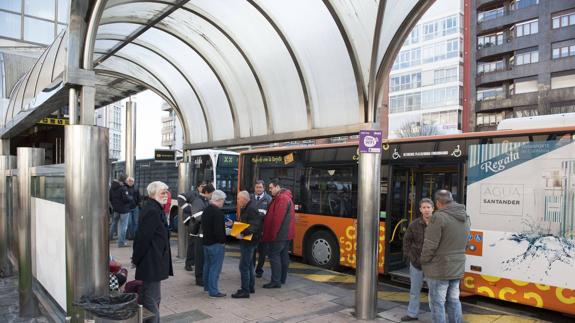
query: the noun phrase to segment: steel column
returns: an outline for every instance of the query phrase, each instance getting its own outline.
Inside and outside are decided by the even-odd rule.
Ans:
[[[108,259],[109,255],[108,226],[108,162],[108,146],[109,142],[108,129],[87,125],[71,125],[65,127],[65,176],[66,244],[66,266],[67,312],[74,322],[83,322],[87,315],[79,308],[73,306],[71,302],[78,301],[82,295],[107,295],[108,289]],[[86,204],[88,198],[89,202],[88,208]]]
[[[78,122],[78,98],[79,100],[78,91],[74,88],[70,88],[69,91],[69,102],[68,106],[69,122],[71,125],[79,123]]]
[[[186,258],[188,242],[188,228],[183,224],[184,217],[182,208],[178,208],[178,250],[177,257],[182,259]],[[191,188],[191,184],[192,168],[190,162],[181,162],[178,167],[178,194],[181,193],[188,192]]]
[[[31,175],[30,168],[42,165],[45,159],[45,152],[43,148],[18,147],[17,152],[18,175],[19,197],[19,209],[17,218],[18,228],[18,245],[19,293],[20,317],[35,317],[38,313],[38,306],[32,290],[33,276],[32,243],[32,230],[31,225],[32,221],[31,208]]]
[[[380,182],[381,154],[377,153],[361,153],[359,160],[359,191],[358,208],[357,233],[357,258],[356,281],[356,315],[358,319],[366,319],[371,320],[375,318],[377,307],[378,245],[379,231]]]
[[[136,103],[129,100],[126,104],[125,136],[125,167],[126,175],[131,177],[135,177],[135,164],[136,156],[135,158],[136,146]]]
[[[16,162],[16,156],[0,155],[0,277],[7,277],[13,275],[13,269],[8,257],[10,241],[13,233],[9,226],[8,216],[9,218],[9,209],[11,194],[8,190],[6,171],[15,168]]]

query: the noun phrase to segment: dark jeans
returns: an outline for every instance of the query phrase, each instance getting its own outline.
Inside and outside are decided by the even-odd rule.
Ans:
[[[141,297],[142,305],[151,312],[155,314],[155,318],[146,322],[159,323],[160,321],[160,315],[159,306],[161,299],[161,281],[153,282],[148,282],[144,281],[141,290]]]
[[[195,265],[195,250],[194,237],[188,235],[188,241],[187,252],[185,261],[185,265],[186,267]]]
[[[225,249],[224,244],[214,244],[207,246],[203,246],[204,250],[204,260],[203,277],[204,291],[208,291],[210,296],[216,296],[219,292],[218,286],[219,276],[221,272],[225,253]]]
[[[253,258],[255,250],[257,245],[250,243],[246,243],[242,241],[240,244],[240,256],[239,269],[241,277],[241,288],[244,292],[248,293],[255,288],[254,267]]]
[[[137,207],[135,208],[130,210],[130,213],[127,234],[128,239],[132,240],[134,239],[136,234],[139,221],[139,208]]]
[[[196,281],[202,281],[203,279],[203,271],[205,258],[204,257],[204,250],[203,245],[202,238],[197,237],[193,237],[194,241],[193,243],[194,245],[194,264],[195,268],[194,269]]]
[[[256,264],[256,260],[257,260],[257,264],[255,270],[256,274],[262,274],[263,272],[263,267],[265,263],[265,258],[267,253],[266,250],[266,243],[263,242],[259,242],[257,246],[257,257],[255,251],[254,254],[253,261],[254,265]]]
[[[278,241],[268,242],[268,255],[271,267],[271,283],[280,283],[285,284],[289,265],[289,239],[284,241]]]

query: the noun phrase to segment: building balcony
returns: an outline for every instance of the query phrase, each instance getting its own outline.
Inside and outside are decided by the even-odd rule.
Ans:
[[[504,5],[504,1],[502,0],[477,0],[476,3],[476,8],[479,9],[480,9],[486,6],[491,5],[499,4],[502,6]]]
[[[575,69],[575,56],[570,56],[568,57],[567,57],[555,59],[550,60],[549,64],[551,73],[558,72]]]
[[[537,105],[538,101],[539,92],[533,92],[531,93],[526,93],[514,95],[509,96],[505,98],[489,100],[479,101],[476,102],[476,112],[484,112],[494,110],[500,110],[506,108],[511,108],[517,106]]]
[[[507,28],[513,25],[518,22],[534,19],[539,17],[539,10],[540,10],[538,5],[534,5],[529,7],[515,10],[511,11],[506,11],[504,15],[491,19],[485,20],[481,22],[478,22],[477,29],[477,34],[481,34],[489,31],[498,29]]]
[[[505,36],[502,44],[498,45],[486,46],[483,47],[477,51],[477,60],[483,58],[496,55],[501,55],[505,53],[512,52],[521,49],[538,46],[539,44],[537,34],[520,37],[511,37]]]
[[[537,75],[540,71],[540,64],[548,65],[548,62],[541,62],[537,63],[521,65],[516,66],[516,65],[507,66],[503,69],[491,72],[486,73],[478,74],[476,78],[476,85],[479,86],[486,84],[500,82],[508,80],[511,80],[527,76]]]

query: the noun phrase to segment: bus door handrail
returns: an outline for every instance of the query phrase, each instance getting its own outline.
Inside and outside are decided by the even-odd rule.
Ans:
[[[403,219],[399,221],[394,228],[393,233],[392,231],[392,236],[389,242],[390,243],[392,243],[394,241],[396,232],[400,224],[402,224],[402,223],[407,221],[407,219]]]

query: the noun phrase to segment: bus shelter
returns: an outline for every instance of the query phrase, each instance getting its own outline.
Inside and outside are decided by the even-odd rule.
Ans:
[[[107,221],[108,131],[94,125],[94,110],[148,88],[163,98],[176,112],[184,130],[184,160],[180,165],[180,191],[189,188],[190,150],[353,134],[365,129],[379,129],[379,112],[385,111],[386,77],[404,38],[433,1],[429,0],[298,0],[294,1],[240,0],[217,1],[201,0],[71,0],[68,27],[44,53],[13,90],[8,107],[1,119],[2,166],[6,170],[3,181],[18,177],[19,205],[10,205],[17,215],[21,315],[29,315],[36,308],[31,293],[31,243],[36,239],[30,228],[30,179],[43,160],[43,152],[37,148],[18,148],[18,167],[10,153],[10,139],[67,104],[70,125],[65,128],[64,185],[66,289],[64,312],[74,321],[82,321],[84,313],[71,304],[85,294],[106,294],[108,245]],[[360,160],[356,313],[359,318],[373,318],[375,314],[376,294],[380,153],[364,154]],[[184,255],[185,244],[182,234],[179,240],[179,254]],[[5,199],[2,206],[2,220],[7,217],[8,204]],[[86,207],[86,196],[90,196],[90,205]],[[15,233],[3,224],[5,232]]]

